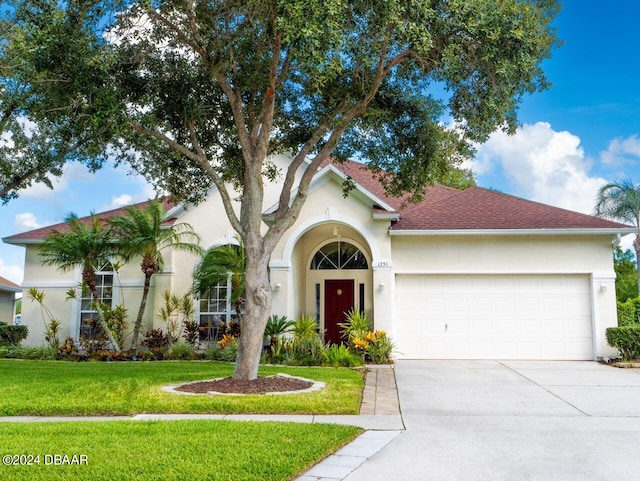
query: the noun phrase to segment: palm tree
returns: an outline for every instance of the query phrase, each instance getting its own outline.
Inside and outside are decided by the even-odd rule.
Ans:
[[[221,282],[225,282],[231,277],[231,301],[235,306],[239,323],[242,319],[242,300],[245,290],[245,251],[242,244],[239,240],[238,245],[223,245],[210,248],[205,254],[201,262],[195,269],[194,276],[193,290],[197,295],[201,295],[207,292],[210,288],[214,287]]]
[[[65,220],[70,229],[68,232],[53,231],[44,241],[40,247],[39,254],[43,265],[56,266],[62,271],[68,271],[80,265],[82,269],[82,280],[91,293],[94,306],[98,314],[98,322],[116,352],[121,348],[106,323],[97,288],[97,279],[96,270],[101,266],[111,261],[114,254],[114,244],[109,229],[105,229],[103,221],[92,214],[88,223],[84,222],[71,212]]]
[[[636,252],[636,263],[638,279],[639,283],[638,288],[638,294],[640,297],[640,188],[640,184],[636,185],[629,179],[624,180],[607,184],[601,187],[598,192],[595,210],[595,214],[599,216],[615,219],[635,225],[638,231],[633,244]]]
[[[133,206],[128,207],[126,215],[112,218],[109,222],[114,235],[117,239],[116,248],[119,255],[127,262],[136,257],[142,257],[140,266],[145,278],[142,297],[134,327],[131,348],[134,349],[137,345],[151,282],[153,275],[162,270],[164,263],[162,252],[169,248],[194,253],[199,255],[203,252],[199,245],[199,237],[188,223],[181,223],[170,225],[164,225],[165,212],[160,202],[152,201],[143,209]]]

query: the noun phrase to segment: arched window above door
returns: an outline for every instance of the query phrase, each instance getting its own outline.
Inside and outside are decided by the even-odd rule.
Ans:
[[[325,245],[318,250],[311,261],[310,270],[331,270],[354,269],[368,269],[368,263],[362,251],[355,246],[349,243],[340,241],[336,241]]]

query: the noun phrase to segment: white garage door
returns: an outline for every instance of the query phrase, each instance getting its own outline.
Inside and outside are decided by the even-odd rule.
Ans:
[[[395,340],[399,357],[426,359],[521,359],[588,360],[593,358],[591,318],[590,284],[587,276],[571,275],[397,275],[396,280],[396,307],[397,319]]]

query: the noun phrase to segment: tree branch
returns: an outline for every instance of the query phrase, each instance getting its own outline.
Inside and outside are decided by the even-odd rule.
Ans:
[[[149,136],[166,144],[172,149],[200,166],[203,168],[220,193],[225,211],[234,230],[241,233],[241,225],[235,213],[230,195],[224,182],[210,164],[204,152],[197,141],[193,124],[189,125],[190,134],[195,148],[198,153],[195,153],[157,130],[146,128],[139,124],[131,122],[130,124],[131,128],[142,135]]]

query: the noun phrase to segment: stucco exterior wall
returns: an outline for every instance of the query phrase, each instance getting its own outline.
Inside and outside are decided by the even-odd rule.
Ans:
[[[394,270],[398,273],[520,273],[572,273],[613,272],[612,236],[556,236],[536,235],[522,236],[518,235],[500,236],[400,236],[391,236]]]
[[[15,299],[15,293],[11,292],[0,291],[0,322],[4,322],[8,324],[13,324],[14,307]]]

